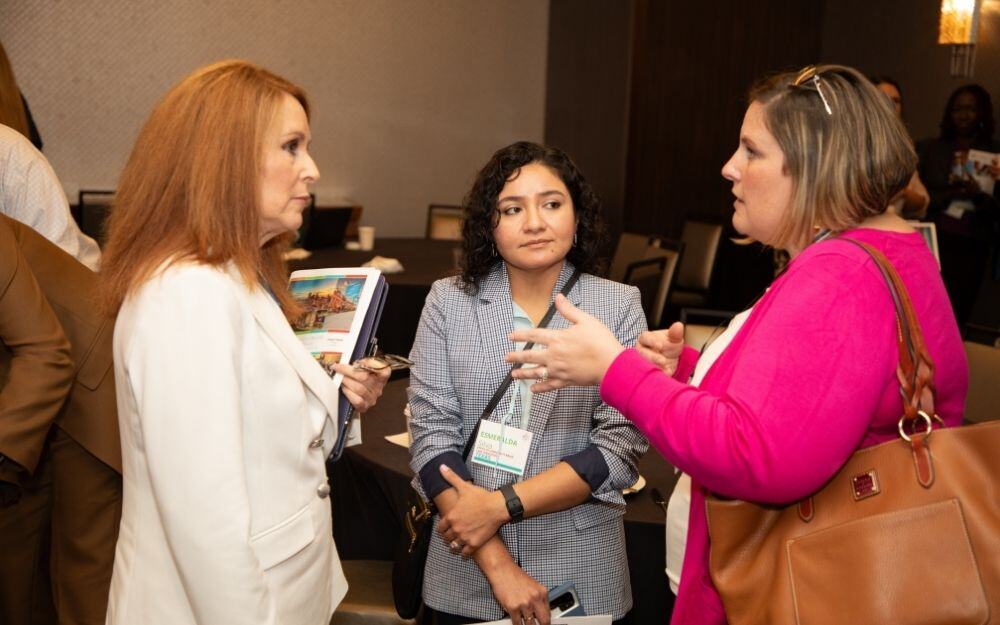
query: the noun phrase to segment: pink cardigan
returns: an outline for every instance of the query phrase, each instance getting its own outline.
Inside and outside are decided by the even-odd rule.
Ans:
[[[895,371],[897,362],[894,311],[886,284],[873,261],[862,250],[846,242],[829,240],[809,246],[773,284],[697,388],[686,384],[698,355],[688,346],[674,378],[667,377],[632,349],[624,351],[608,369],[600,388],[603,399],[632,420],[667,460],[693,477],[688,542],[672,624],[725,624],[724,607],[710,580],[708,568],[709,541],[703,504],[706,489],[728,497],[778,504],[791,503],[819,489],[855,450],[894,438],[902,406]],[[857,228],[844,235],[869,243],[885,253],[906,284],[936,369],[936,409],[948,425],[961,423],[968,382],[968,368],[960,335],[935,261],[920,235]]]

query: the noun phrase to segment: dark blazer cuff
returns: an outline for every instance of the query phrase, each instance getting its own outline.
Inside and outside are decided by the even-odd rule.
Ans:
[[[456,474],[466,481],[472,481],[471,475],[461,455],[453,450],[438,455],[423,466],[419,472],[419,477],[427,498],[432,501],[437,495],[451,487],[441,474],[439,468],[442,464],[447,466]]]
[[[592,444],[582,451],[562,459],[576,471],[584,481],[588,483],[592,492],[596,491],[605,481],[610,474],[610,470],[602,454],[596,445]]]

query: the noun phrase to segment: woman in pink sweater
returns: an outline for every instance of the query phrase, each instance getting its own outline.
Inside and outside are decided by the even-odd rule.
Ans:
[[[950,426],[960,423],[969,376],[961,339],[937,266],[920,235],[898,217],[884,211],[891,198],[906,185],[916,166],[916,157],[905,130],[883,96],[859,73],[847,67],[822,66],[769,79],[752,89],[737,150],[723,168],[722,175],[734,185],[734,228],[749,238],[789,252],[793,260],[752,309],[696,387],[688,384],[699,355],[684,344],[681,324],[641,336],[638,348],[625,350],[599,322],[559,298],[558,311],[576,325],[566,330],[515,331],[511,340],[544,343],[549,349],[510,353],[508,361],[538,363],[540,368],[515,371],[516,377],[540,380],[531,389],[537,393],[573,385],[599,385],[602,398],[634,422],[663,456],[693,479],[686,548],[673,623],[725,623],[726,615],[708,571],[709,538],[703,505],[706,492],[762,503],[788,504],[819,490],[856,450],[895,438],[902,409],[898,383],[895,312],[885,280],[864,250],[830,235],[864,241],[885,253],[904,281],[935,364],[937,414]]]

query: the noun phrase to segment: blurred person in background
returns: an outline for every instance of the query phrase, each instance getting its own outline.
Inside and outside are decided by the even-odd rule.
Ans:
[[[929,195],[918,174],[915,170],[907,186],[891,200],[889,209],[905,219],[918,220],[923,219],[926,215],[930,199]],[[902,118],[903,100],[901,89],[895,80],[887,76],[874,76],[872,81],[880,91],[888,97],[898,115]]]
[[[960,325],[969,320],[994,247],[1000,233],[1000,184],[995,184],[1000,175],[1000,142],[994,138],[995,125],[992,100],[989,93],[980,85],[971,84],[958,87],[949,97],[941,118],[939,137],[918,141],[919,172],[930,194],[928,217],[936,223],[943,276],[951,301]],[[976,180],[969,155],[971,149],[993,154],[994,158]]]
[[[0,460],[0,623],[7,625],[38,625],[57,622],[63,625],[99,625],[104,623],[121,506],[121,459],[111,349],[113,321],[103,315],[96,301],[98,279],[95,273],[24,224],[0,214]]]

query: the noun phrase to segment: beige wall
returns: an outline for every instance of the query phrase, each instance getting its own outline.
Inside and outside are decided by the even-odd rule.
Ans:
[[[992,95],[995,110],[1000,101],[1000,0],[983,0],[974,72],[972,78],[954,78],[949,75],[950,48],[936,44],[941,0],[833,0],[825,3],[822,45],[822,61],[853,65],[867,74],[889,74],[901,84],[904,97],[904,117],[916,139],[938,135],[938,125],[949,94],[958,86],[971,82],[981,83]]]
[[[304,86],[313,100],[314,155],[323,174],[315,189],[322,204],[346,197],[365,205],[363,222],[376,226],[378,235],[422,236],[429,202],[458,202],[476,171],[496,148],[518,139],[542,140],[544,121],[548,1],[529,0],[167,0],[0,0],[0,35],[42,134],[44,149],[72,199],[79,188],[113,188],[138,130],[156,101],[174,83],[199,65],[223,58],[242,57],[258,63]]]

